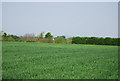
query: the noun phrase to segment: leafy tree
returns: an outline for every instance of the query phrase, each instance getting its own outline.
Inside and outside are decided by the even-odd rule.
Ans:
[[[45,38],[53,38],[53,37],[49,31],[47,34],[46,32]]]
[[[89,37],[87,41],[88,44],[96,44],[97,42],[97,37]]]
[[[98,45],[104,45],[104,38],[100,37],[102,38],[97,38],[96,43]]]
[[[5,31],[2,36],[2,40],[6,41],[8,39],[7,34]]]
[[[117,41],[117,45],[120,46],[120,38],[118,38]]]
[[[73,37],[72,39],[72,43],[75,44],[80,44],[80,37]]]
[[[111,45],[112,41],[110,40],[113,40],[109,37],[106,37],[104,40],[104,44],[107,45]]]
[[[2,36],[3,37],[7,37],[7,33],[4,32]]]
[[[56,37],[61,37],[65,39],[67,37],[63,36],[58,36]]]
[[[119,42],[120,41],[119,38],[112,38],[108,37],[104,38],[94,37],[73,37],[72,39],[72,43],[75,44],[90,44],[103,45],[120,45]]]
[[[59,36],[55,38],[55,43],[66,43],[66,39],[61,36]]]
[[[8,42],[9,40],[12,41],[16,41],[21,40],[19,39],[21,38],[16,35],[10,35],[6,36],[8,37]]]

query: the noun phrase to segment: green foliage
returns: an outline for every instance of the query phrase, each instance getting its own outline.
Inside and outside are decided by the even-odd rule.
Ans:
[[[44,32],[40,33],[40,35],[36,37],[34,34],[25,34],[25,35],[21,37],[14,35],[7,35],[7,33],[6,33],[2,31],[1,30],[0,35],[2,35],[2,37],[0,37],[0,40],[7,41],[21,41],[32,42],[36,42],[51,43],[63,43],[72,44],[70,43],[75,44],[88,44],[103,45],[117,45],[115,46],[119,45],[120,47],[120,42],[119,44],[120,38],[112,38],[108,37],[104,38],[100,37],[102,38],[96,37],[77,37],[67,38],[64,36],[58,36],[54,39],[50,32],[46,33],[45,38],[44,37]]]
[[[64,39],[67,37],[63,36],[56,36],[58,37],[62,37]]]
[[[47,34],[46,32],[45,38],[53,38],[53,37],[49,31]]]
[[[20,39],[21,38],[15,35],[8,35],[7,38],[8,36],[8,41],[11,41],[9,40],[14,41],[19,41]]]
[[[2,56],[2,41],[0,41],[0,80],[2,81],[2,59],[3,61]]]
[[[7,33],[5,31],[2,36],[2,40],[6,40],[5,41],[7,40]]]
[[[117,40],[116,38],[117,42],[117,43],[120,47],[120,38],[118,38]]]
[[[15,35],[7,35],[7,33],[5,31],[2,36],[2,40],[5,41],[16,41],[20,40],[20,37],[19,37]]]
[[[72,39],[72,43],[75,44],[80,44],[80,37],[73,37]]]
[[[59,36],[55,38],[55,43],[66,43],[66,39],[64,37],[60,36]]]
[[[104,38],[92,37],[73,37],[72,39],[72,43],[75,44],[90,44],[103,45],[119,45],[118,43],[118,39],[120,38],[112,38],[108,37]]]
[[[2,45],[3,45],[2,52],[3,50],[2,59],[3,59],[2,68],[3,75],[2,76],[3,79],[117,79],[118,77],[118,46],[114,46],[96,45],[90,45],[66,44],[56,44],[42,43],[22,42],[3,42]]]
[[[4,32],[2,36],[3,37],[7,37],[7,33]]]

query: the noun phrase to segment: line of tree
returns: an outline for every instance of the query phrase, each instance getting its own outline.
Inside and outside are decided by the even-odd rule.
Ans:
[[[120,43],[120,38],[112,38],[108,37],[104,38],[94,37],[73,37],[72,39],[72,43],[75,44],[89,44],[102,45],[120,45],[120,44],[119,41]]]
[[[36,34],[25,34],[24,36],[10,35],[5,32],[1,31],[3,32],[0,32],[0,37],[1,35],[0,40],[5,41],[17,41],[32,42],[36,42],[51,43],[63,43],[72,44],[70,43],[75,44],[88,44],[103,45],[120,45],[120,38],[112,38],[108,37],[104,38],[94,37],[76,37],[66,38],[65,36],[61,36],[53,37],[53,35],[49,32],[46,33],[46,34],[43,32],[42,32],[37,36],[34,35]]]
[[[1,35],[2,39],[1,37],[0,40],[5,41],[17,41],[30,42],[36,42],[49,43],[65,43],[70,44],[72,42],[72,38],[66,38],[65,36],[61,36],[53,37],[53,35],[49,32],[47,32],[44,36],[44,32],[42,32],[37,36],[35,36],[35,34],[28,33],[23,36],[11,35],[7,34],[6,32],[2,32]]]

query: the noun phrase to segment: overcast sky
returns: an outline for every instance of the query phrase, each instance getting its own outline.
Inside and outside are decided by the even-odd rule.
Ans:
[[[6,32],[10,34],[21,35],[23,35],[27,33],[35,33],[36,35],[40,33],[41,32],[50,32],[55,36],[59,36],[64,35],[68,37],[76,36],[89,37],[93,36],[98,37],[118,37],[118,3],[116,2],[3,2],[1,7],[0,8],[0,10],[2,6],[2,29]]]

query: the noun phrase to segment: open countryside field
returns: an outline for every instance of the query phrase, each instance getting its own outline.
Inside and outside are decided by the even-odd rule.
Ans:
[[[23,42],[3,42],[3,52],[2,56],[3,62],[2,69],[3,75],[3,79],[117,79],[118,77],[118,48],[117,46],[93,45],[72,44],[59,44],[45,43],[41,43]]]

